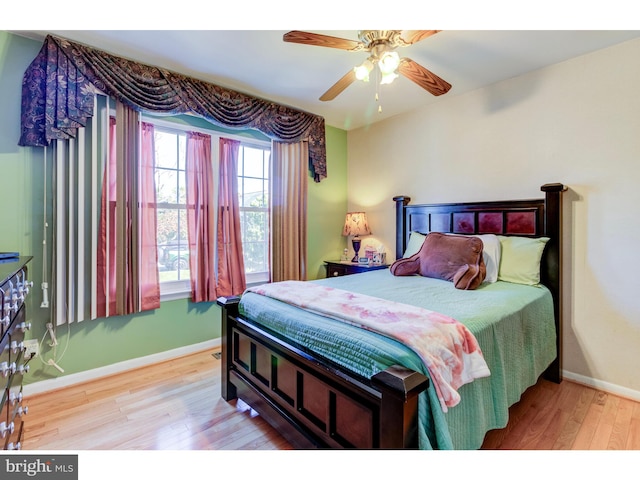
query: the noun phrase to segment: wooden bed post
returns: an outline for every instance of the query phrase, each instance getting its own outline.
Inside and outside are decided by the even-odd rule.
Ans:
[[[546,271],[542,272],[544,276],[544,282],[550,289],[554,303],[554,313],[556,329],[556,343],[557,357],[544,373],[544,378],[559,384],[562,380],[562,315],[563,311],[562,300],[562,231],[562,192],[567,189],[562,183],[549,183],[541,186],[541,191],[545,192],[545,235],[550,238],[545,254],[547,256]]]
[[[231,332],[233,319],[239,314],[238,307],[240,300],[240,296],[232,296],[230,297],[221,297],[217,299],[217,303],[221,308],[221,341],[222,345],[221,382],[221,396],[227,401],[237,398],[236,387],[230,382],[229,375],[229,370],[233,362],[233,349],[231,344],[232,340]]]
[[[418,395],[428,387],[430,379],[420,373],[398,365],[394,365],[374,375],[371,379],[372,385],[382,393],[380,428],[380,448],[392,449],[418,448]]]
[[[406,243],[405,235],[406,229],[404,223],[405,219],[404,212],[404,207],[410,202],[411,198],[407,196],[397,196],[392,198],[396,205],[396,259],[401,259],[404,252],[404,247]]]

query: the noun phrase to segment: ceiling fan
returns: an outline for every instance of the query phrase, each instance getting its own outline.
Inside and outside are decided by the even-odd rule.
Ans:
[[[447,93],[451,87],[449,83],[407,57],[400,58],[395,49],[412,45],[439,32],[439,30],[363,30],[358,32],[359,41],[302,31],[291,31],[283,35],[283,40],[287,42],[341,49],[356,52],[366,51],[370,53],[369,57],[360,65],[349,71],[320,97],[320,101],[331,101],[356,80],[363,80],[368,81],[368,76],[377,63],[382,76],[381,83],[390,83],[398,76],[397,72],[409,79],[424,89],[436,96]]]

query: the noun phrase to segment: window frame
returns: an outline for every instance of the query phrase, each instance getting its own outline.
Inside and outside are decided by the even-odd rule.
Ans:
[[[185,288],[190,291],[190,278],[185,279],[160,282],[161,301],[169,298],[173,298],[177,295],[178,296],[184,295]],[[178,135],[185,134],[184,130],[158,124],[157,122],[149,121],[145,119],[146,122],[154,124],[154,131],[160,131],[166,133]],[[163,202],[161,203],[156,200],[156,209],[174,209],[178,211],[184,210],[186,213],[186,199],[184,204],[178,203],[169,203]],[[178,176],[180,171],[187,173],[179,168],[179,162],[178,162],[176,169],[172,169],[165,167],[159,167],[156,165],[155,169],[161,169],[170,171],[174,170]],[[188,251],[188,241],[187,243],[187,253]],[[178,178],[176,180],[179,186]],[[177,217],[179,222],[180,216]],[[159,264],[160,258],[157,259]]]
[[[239,174],[242,172],[238,172],[238,180],[241,176],[246,179],[261,179],[264,187],[265,180],[267,184],[267,201],[265,207],[239,206],[240,212],[265,212],[267,216],[267,228],[270,228],[270,197],[271,193],[269,188],[271,183],[271,166],[273,159],[271,146],[261,145],[255,142],[241,141],[241,146],[245,148],[251,148],[255,150],[269,151],[267,178],[264,177],[265,172],[263,167],[263,177],[258,177]],[[266,241],[266,249],[267,271],[251,273],[247,273],[245,264],[245,278],[248,286],[257,285],[268,282],[270,278],[270,263],[269,240],[270,232],[268,229]],[[264,161],[264,152],[263,154],[263,163]]]
[[[262,140],[201,127],[197,127],[145,115],[143,115],[142,120],[166,131],[173,131],[183,133],[190,132],[196,132],[206,134],[211,137],[211,146],[213,169],[213,181],[215,192],[218,192],[219,186],[219,164],[220,160],[219,151],[219,138],[226,138],[240,141],[243,146],[272,150],[270,141]],[[160,282],[160,302],[182,299],[191,297],[191,288],[190,279],[184,280]],[[265,283],[261,280],[256,282],[252,282],[247,277],[247,285],[261,283]],[[214,221],[217,226],[217,208],[214,217]],[[247,276],[246,269],[245,270],[245,276]],[[271,162],[272,156],[269,157]]]

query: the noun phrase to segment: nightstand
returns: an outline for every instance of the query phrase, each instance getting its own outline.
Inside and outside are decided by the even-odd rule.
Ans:
[[[325,261],[326,273],[327,278],[361,273],[369,271],[389,268],[389,265],[385,264],[360,264],[348,261]]]

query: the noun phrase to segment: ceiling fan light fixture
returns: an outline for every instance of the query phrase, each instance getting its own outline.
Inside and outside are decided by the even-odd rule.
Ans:
[[[367,82],[369,81],[369,74],[373,68],[373,63],[367,58],[361,65],[354,67],[354,70],[356,79],[361,80]]]
[[[393,73],[398,67],[400,63],[400,59],[398,53],[394,51],[387,51],[382,54],[380,58],[378,63],[380,71],[384,75]]]
[[[381,85],[390,84],[399,76],[394,72],[389,72],[391,73],[386,73],[382,74],[380,82]]]

